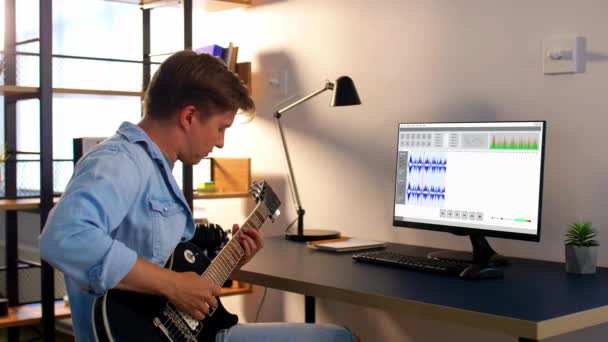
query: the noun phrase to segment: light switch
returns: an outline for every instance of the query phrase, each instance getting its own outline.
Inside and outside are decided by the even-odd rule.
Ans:
[[[544,74],[556,74],[581,73],[585,71],[585,59],[586,41],[584,37],[573,35],[568,36],[555,36],[544,39],[543,44],[543,70]]]
[[[288,93],[288,74],[286,69],[278,69],[272,70],[268,73],[268,78],[267,80],[270,92],[274,97],[279,98],[284,98]]]

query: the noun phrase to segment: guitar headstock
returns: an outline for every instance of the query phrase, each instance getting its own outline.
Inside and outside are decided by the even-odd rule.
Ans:
[[[250,187],[250,191],[257,203],[262,203],[267,209],[270,214],[269,218],[274,222],[274,219],[280,215],[280,211],[277,209],[281,206],[281,202],[278,197],[270,186],[266,181],[263,180],[259,183],[254,181]]]

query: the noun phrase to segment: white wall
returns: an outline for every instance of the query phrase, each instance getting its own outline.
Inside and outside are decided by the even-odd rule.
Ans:
[[[266,86],[268,74],[276,70],[287,70],[290,94],[303,95],[321,86],[324,80],[347,74],[355,80],[364,105],[344,108],[328,108],[329,94],[325,94],[289,112],[283,119],[309,227],[339,228],[343,234],[405,243],[459,249],[470,249],[468,239],[443,233],[393,228],[391,224],[396,130],[397,122],[412,121],[526,120],[544,119],[548,120],[542,234],[541,243],[490,239],[492,244],[501,254],[557,261],[563,261],[563,235],[568,223],[580,219],[592,220],[600,231],[600,244],[608,246],[608,233],[603,229],[608,217],[603,196],[608,184],[607,159],[603,157],[608,103],[605,84],[608,79],[607,1],[601,0],[568,1],[564,0],[391,0],[371,1],[359,0],[259,0],[253,8],[209,15],[198,14],[198,43],[235,41],[240,47],[241,60],[253,60],[254,90],[259,116],[252,124],[233,129],[221,155],[252,156],[255,176],[270,178],[272,185],[279,188],[285,203],[281,220],[266,229],[266,235],[279,234],[296,213],[286,186],[286,170],[277,130],[270,113],[282,99]],[[364,308],[320,299],[317,305],[318,321],[351,325],[366,341],[380,340],[427,341],[458,340],[513,341],[511,337]],[[542,75],[541,42],[548,35],[577,33],[586,36],[591,59],[584,74],[555,76]],[[260,315],[263,321],[303,321],[303,297],[271,290]],[[248,208],[241,200],[203,202],[213,220],[227,226],[242,219]],[[229,308],[251,321],[262,290],[257,288],[254,296],[226,299]],[[556,338],[550,341],[603,341],[608,335],[608,327],[604,326]],[[608,266],[608,251],[600,249],[600,265]]]
[[[603,0],[504,0],[253,0],[257,5],[247,9],[207,15],[198,10],[195,19],[195,45],[233,41],[239,45],[241,60],[253,60],[255,96],[259,115],[253,123],[230,130],[225,149],[215,155],[252,157],[255,176],[268,179],[284,200],[283,215],[274,225],[265,227],[267,235],[279,235],[296,214],[286,182],[286,170],[277,130],[270,112],[285,96],[273,94],[265,82],[272,71],[287,70],[290,95],[303,95],[321,86],[324,80],[347,74],[355,80],[364,105],[350,108],[328,108],[329,94],[322,95],[288,113],[283,119],[305,210],[307,227],[337,228],[347,235],[446,248],[469,249],[469,240],[447,234],[395,228],[391,225],[396,124],[405,121],[519,120],[542,119],[548,120],[542,237],[541,244],[494,239],[490,242],[502,254],[558,261],[563,261],[562,237],[567,224],[578,219],[592,220],[600,230],[600,244],[608,246],[608,234],[603,229],[608,217],[603,196],[608,180],[604,173],[608,163],[602,154],[607,103],[605,82],[608,78],[607,2]],[[447,340],[514,341],[508,336],[320,299],[317,303],[317,321],[349,325],[366,341],[440,341]],[[541,40],[547,35],[577,33],[587,37],[591,60],[584,75],[544,76],[541,71]],[[270,289],[259,320],[303,322],[303,297]],[[245,201],[237,199],[201,202],[213,220],[226,228],[234,222],[241,223],[251,206]],[[246,321],[252,321],[263,290],[257,286],[253,295],[225,298],[226,306]],[[603,326],[556,338],[549,341],[604,341],[608,335],[608,327]],[[20,236],[34,244],[38,226],[34,219],[26,219],[32,224]],[[608,254],[602,246],[599,265],[608,266]]]

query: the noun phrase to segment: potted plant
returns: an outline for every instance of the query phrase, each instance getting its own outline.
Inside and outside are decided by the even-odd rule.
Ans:
[[[596,272],[597,256],[598,252],[599,242],[594,239],[597,234],[596,230],[592,227],[592,222],[575,222],[570,225],[566,235],[565,245],[566,269],[567,273],[588,274],[592,274]]]
[[[9,153],[6,145],[4,145],[0,144],[0,163],[3,163],[10,157],[10,153]]]
[[[4,164],[9,157],[10,157],[10,153],[9,153],[6,145],[0,145],[0,189],[4,189]]]

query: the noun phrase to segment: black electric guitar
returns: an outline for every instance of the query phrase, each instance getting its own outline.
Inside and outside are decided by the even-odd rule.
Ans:
[[[198,321],[186,313],[180,311],[164,297],[119,290],[110,290],[104,296],[97,298],[93,310],[93,323],[97,341],[159,341],[214,341],[216,333],[238,323],[238,317],[226,311],[218,297],[218,305],[203,321]],[[239,242],[239,237],[242,230],[239,230],[215,258],[211,262],[199,248],[188,242],[179,244],[165,267],[177,272],[195,272],[221,287],[244,255],[244,251]],[[259,184],[253,183],[251,191],[258,204],[241,227],[260,229],[267,219],[273,221],[279,214],[280,201],[269,185],[263,181]]]

